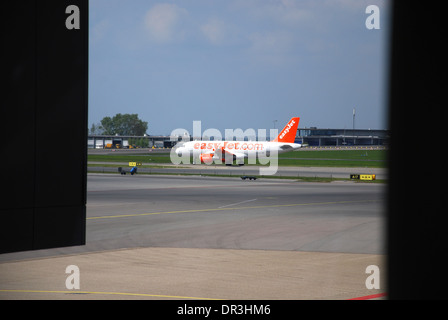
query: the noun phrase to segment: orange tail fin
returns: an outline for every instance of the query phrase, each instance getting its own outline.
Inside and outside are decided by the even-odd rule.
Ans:
[[[300,118],[298,117],[293,117],[287,124],[280,133],[273,141],[276,142],[294,143]]]

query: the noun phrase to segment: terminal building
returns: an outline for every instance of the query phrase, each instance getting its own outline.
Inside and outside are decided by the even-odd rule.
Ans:
[[[387,146],[389,138],[389,130],[355,129],[319,129],[315,127],[309,128],[298,128],[295,142],[315,147],[338,146]],[[98,135],[88,135],[88,148],[102,149],[109,148],[113,149],[124,148],[171,148],[179,141],[183,139],[180,136],[176,141],[172,141],[170,136],[155,136],[150,135],[138,136],[99,135]],[[190,140],[200,140],[200,137],[190,137]]]
[[[306,144],[310,146],[316,146],[320,147],[327,146],[387,146],[389,139],[389,130],[355,129],[320,129],[313,127],[309,128],[298,128],[296,136],[296,142]]]

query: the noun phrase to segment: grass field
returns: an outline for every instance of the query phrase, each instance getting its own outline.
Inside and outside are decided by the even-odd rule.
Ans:
[[[112,162],[140,162],[143,164],[164,164],[171,163],[170,157],[170,153],[160,153],[154,154],[146,153],[148,154],[128,155],[123,154],[115,155],[88,155],[88,161],[92,161],[105,163]]]
[[[299,150],[285,153],[279,155],[278,166],[311,166],[334,167],[355,167],[382,168],[386,167],[387,150],[334,150],[316,151],[318,150],[304,151]],[[140,162],[144,165],[159,164],[167,164],[171,163],[170,157],[169,153],[161,153],[153,154],[152,153],[137,155],[88,155],[88,161],[104,163],[113,162]]]
[[[315,166],[338,167],[358,167],[381,168],[385,168],[387,163],[386,161],[387,155],[386,150],[335,150],[313,151],[302,151],[293,151],[279,155],[279,166]]]

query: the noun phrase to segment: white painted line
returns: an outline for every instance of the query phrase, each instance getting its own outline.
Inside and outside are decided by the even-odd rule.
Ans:
[[[247,200],[239,202],[226,205],[218,207],[219,208],[223,208],[236,205],[245,203],[255,201],[258,199],[249,199],[251,200]]]

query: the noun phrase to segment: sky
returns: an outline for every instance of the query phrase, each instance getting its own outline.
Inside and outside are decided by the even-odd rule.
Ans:
[[[224,129],[280,129],[293,117],[301,117],[299,127],[338,128],[352,129],[353,123],[353,108],[356,108],[355,129],[387,129],[388,46],[390,27],[390,8],[387,0],[179,0],[175,1],[127,0],[89,0],[89,125],[99,123],[103,117],[123,113],[137,113],[140,119],[148,122],[148,135],[169,135],[174,129],[183,128],[192,133],[194,121],[201,121],[201,129],[217,128],[224,134]],[[366,13],[366,6],[378,5],[380,29],[367,29],[366,22],[372,12]]]

